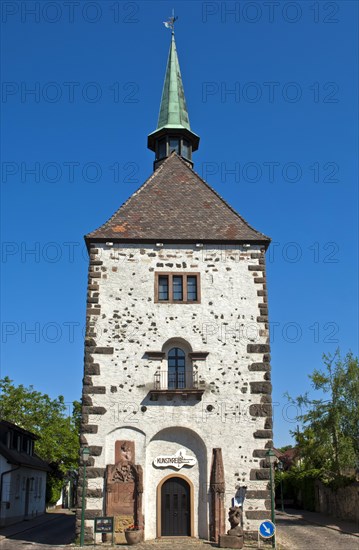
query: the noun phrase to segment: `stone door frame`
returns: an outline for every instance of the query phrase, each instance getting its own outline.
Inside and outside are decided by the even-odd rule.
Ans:
[[[161,531],[162,526],[161,523],[161,508],[162,504],[161,501],[161,496],[162,488],[163,484],[171,478],[180,478],[184,480],[189,485],[190,499],[190,537],[194,537],[194,487],[192,481],[187,477],[179,473],[175,472],[168,475],[161,479],[157,486],[157,499],[156,497],[157,504],[156,508],[157,520],[157,538],[162,538]]]

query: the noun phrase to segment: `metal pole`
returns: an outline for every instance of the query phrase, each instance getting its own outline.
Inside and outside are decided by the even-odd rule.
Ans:
[[[83,482],[82,499],[82,503],[81,522],[80,543],[80,547],[84,546],[84,539],[85,509],[85,501],[86,481],[86,461],[83,461]]]
[[[270,479],[271,499],[271,520],[275,525],[275,511],[274,506],[275,508],[274,499],[274,493],[273,488],[274,490],[273,481],[273,474],[272,469],[273,465],[270,461]],[[272,540],[272,547],[275,548],[275,535],[273,535]]]

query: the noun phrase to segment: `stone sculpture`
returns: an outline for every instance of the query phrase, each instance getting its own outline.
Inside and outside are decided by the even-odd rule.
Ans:
[[[228,517],[231,527],[232,528],[228,530],[226,535],[219,535],[219,548],[232,548],[239,549],[243,548],[243,540],[242,517],[242,508],[237,506],[233,506],[229,508]]]
[[[229,508],[228,519],[230,523],[231,527],[231,529],[227,531],[227,534],[230,535],[238,536],[242,536],[243,532],[241,525],[242,525],[242,510],[240,507],[234,506]]]

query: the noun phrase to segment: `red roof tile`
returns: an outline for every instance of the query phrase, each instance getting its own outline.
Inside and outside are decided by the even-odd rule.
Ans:
[[[86,240],[92,242],[105,240],[129,242],[133,241],[216,242],[231,241],[263,243],[267,247],[271,239],[253,228],[233,209],[174,152],[151,176],[114,214],[107,222],[96,230],[86,235]]]

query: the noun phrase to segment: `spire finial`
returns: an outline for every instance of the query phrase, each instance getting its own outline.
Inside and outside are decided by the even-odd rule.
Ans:
[[[169,19],[165,22],[163,22],[166,28],[170,28],[172,32],[172,35],[174,35],[174,27],[175,23],[178,19],[178,15],[176,18],[174,14],[174,9],[172,9],[172,16],[168,18]]]

